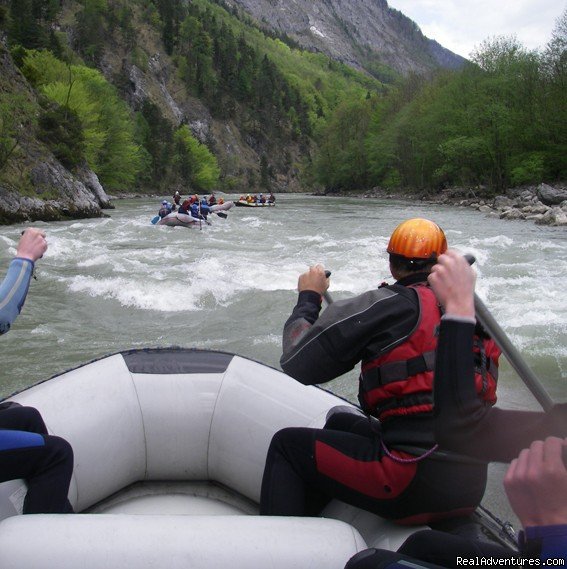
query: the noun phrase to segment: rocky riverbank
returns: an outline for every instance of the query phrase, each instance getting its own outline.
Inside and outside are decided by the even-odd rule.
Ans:
[[[473,208],[483,213],[503,219],[531,221],[539,225],[560,226],[567,227],[567,187],[562,185],[552,186],[543,183],[536,186],[525,186],[506,190],[505,194],[489,198],[477,196],[475,189],[465,188],[451,188],[435,194],[426,193],[419,195],[420,201]],[[373,189],[360,195],[366,198],[398,199],[402,198],[415,199],[417,194],[403,193],[377,188]]]
[[[103,209],[110,209],[114,207],[95,174],[86,167],[79,168],[73,174],[61,166],[57,160],[49,159],[39,162],[30,170],[30,177],[37,194],[32,196],[22,195],[15,191],[0,184],[0,224],[20,223],[30,221],[58,221],[68,219],[74,219],[98,217],[104,216]]]

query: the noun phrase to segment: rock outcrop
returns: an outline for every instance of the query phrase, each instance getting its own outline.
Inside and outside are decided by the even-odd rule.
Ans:
[[[103,215],[102,209],[113,207],[96,174],[85,165],[77,168],[72,172],[66,169],[42,143],[33,137],[30,125],[22,123],[18,127],[18,131],[14,136],[18,143],[14,152],[18,159],[4,163],[0,183],[0,224],[16,223],[39,220],[50,221],[76,218],[99,217]],[[18,70],[8,52],[4,43],[0,42],[0,92],[14,90],[27,99],[29,107],[39,109],[36,94]]]
[[[66,169],[52,156],[37,162],[31,169],[29,174],[35,192],[33,196],[24,195],[5,185],[0,184],[0,224],[15,223],[40,220],[45,221],[56,221],[66,219],[100,217],[104,215],[102,210],[114,207],[99,181],[95,173],[86,167],[79,168],[73,173]]]
[[[563,187],[553,187],[543,183],[538,186],[516,188],[507,190],[506,194],[498,196],[493,199],[482,199],[470,198],[456,200],[457,205],[472,207],[484,213],[508,220],[528,220],[540,225],[561,226],[567,227],[567,189]],[[455,202],[454,197],[450,202]]]

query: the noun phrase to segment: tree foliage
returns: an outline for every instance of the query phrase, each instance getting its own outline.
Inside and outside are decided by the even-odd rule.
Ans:
[[[192,134],[189,128],[185,124],[175,132],[174,136],[175,148],[176,152],[174,160],[181,178],[185,184],[199,192],[207,192],[212,190],[218,185],[219,173],[219,167],[216,159],[206,146],[198,141]]]
[[[80,65],[69,65],[59,60],[49,52],[30,50],[25,56],[22,69],[27,78],[50,100],[65,108],[69,108],[78,118],[81,124],[84,141],[84,155],[89,165],[105,185],[111,188],[123,189],[134,183],[140,167],[140,151],[134,140],[134,125],[127,106],[119,97],[114,87],[105,80],[101,73],[96,70]]]
[[[411,76],[399,82],[392,91],[371,105],[371,116],[365,122],[364,144],[360,143],[360,129],[355,129],[357,112],[345,120],[345,106],[338,105],[318,132],[319,149],[313,161],[314,179],[329,189],[355,187],[363,185],[402,185],[410,187],[435,189],[450,185],[486,186],[491,191],[499,191],[510,185],[567,179],[567,10],[559,21],[547,49],[542,52],[526,50],[514,37],[500,37],[485,41],[473,55],[472,62],[456,72],[440,72],[430,81]]]
[[[36,108],[25,95],[18,93],[7,93],[0,89],[0,170],[2,170],[7,163],[9,159],[17,150],[22,132],[22,130],[34,128],[36,121]]]

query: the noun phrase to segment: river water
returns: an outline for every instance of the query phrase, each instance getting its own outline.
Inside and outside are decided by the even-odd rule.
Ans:
[[[234,352],[279,367],[282,327],[296,300],[297,276],[317,261],[332,271],[330,294],[337,299],[357,294],[390,279],[385,251],[390,233],[399,222],[410,217],[431,217],[445,230],[450,246],[476,256],[477,292],[555,400],[567,400],[567,303],[565,299],[565,276],[567,272],[567,230],[518,221],[503,221],[469,209],[400,201],[318,197],[303,195],[279,195],[275,208],[231,208],[227,220],[212,215],[212,225],[194,228],[152,226],[150,220],[157,212],[161,198],[118,200],[108,218],[35,224],[46,229],[49,249],[37,266],[37,280],[32,282],[25,308],[10,333],[2,338],[3,366],[0,395],[4,397],[28,385],[102,355],[133,347],[176,346],[218,349]],[[538,405],[506,362],[502,362],[499,389],[499,406],[538,409]],[[6,268],[24,225],[0,228],[0,260]],[[356,394],[356,370],[325,386],[353,401]],[[498,481],[487,494],[498,502],[502,500]],[[493,467],[495,479],[500,477],[503,466]]]

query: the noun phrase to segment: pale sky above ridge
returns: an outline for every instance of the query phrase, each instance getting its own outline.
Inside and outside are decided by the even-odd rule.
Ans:
[[[388,0],[389,6],[400,11],[414,21],[418,25],[425,36],[436,41],[444,47],[468,59],[471,52],[485,40],[498,36],[515,36],[524,47],[530,50],[544,48],[550,39],[558,19],[567,7],[567,0]]]

